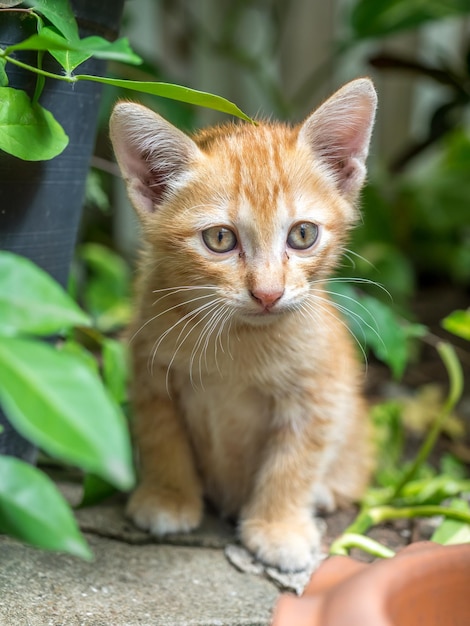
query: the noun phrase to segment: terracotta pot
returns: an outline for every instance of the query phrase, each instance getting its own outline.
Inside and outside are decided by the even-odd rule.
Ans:
[[[428,626],[468,626],[470,622],[470,545],[441,546],[430,542],[418,542],[407,547],[393,558],[368,564],[358,562],[349,557],[332,557],[325,561],[313,575],[302,597],[285,594],[280,597],[275,610],[272,626],[417,626],[421,624]]]

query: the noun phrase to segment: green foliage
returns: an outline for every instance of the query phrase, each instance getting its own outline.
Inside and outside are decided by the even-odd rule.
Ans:
[[[78,27],[68,0],[55,0],[53,3],[48,0],[26,0],[25,4],[36,9],[38,13],[42,15],[47,19],[70,41],[79,41]]]
[[[61,333],[65,330],[74,326],[91,326],[91,320],[47,274],[39,271],[29,260],[3,250],[0,256],[0,333],[5,336],[30,335],[48,336]]]
[[[450,545],[466,543],[470,543],[470,525],[463,522],[451,519],[447,519],[436,529],[431,538],[432,541],[445,545]],[[465,500],[459,499],[454,499],[450,502],[449,506],[454,509],[466,512],[470,514],[470,506]]]
[[[8,418],[17,431],[52,456],[95,475],[114,487],[126,490],[132,487],[134,480],[129,437],[126,422],[120,406],[126,400],[125,389],[126,371],[124,351],[115,340],[105,338],[97,330],[89,329],[91,320],[51,278],[29,261],[7,252],[0,252],[0,293],[4,294],[0,308],[0,400]],[[67,550],[85,557],[88,553],[77,538],[77,533],[64,511],[65,505],[46,477],[18,462],[10,462],[0,458],[0,462],[8,464],[8,474],[0,473],[0,527],[9,532],[16,528],[16,536],[46,548]],[[95,360],[85,348],[72,339],[75,325],[80,326],[83,333],[91,333],[95,343],[103,345],[103,372],[108,388],[103,385]],[[45,342],[41,337],[62,334],[67,341]],[[50,526],[44,526],[44,521],[36,509],[47,512]],[[14,497],[15,491],[21,497],[19,502]]]
[[[470,11],[470,3],[466,0],[359,0],[354,6],[350,18],[351,26],[355,37],[359,39],[365,38],[386,36],[394,33],[419,27],[428,22],[466,14]]]
[[[3,337],[0,349],[0,366],[2,373],[0,388],[1,403],[12,424],[24,436],[38,445],[51,456],[101,475],[122,489],[129,489],[133,482],[131,466],[130,448],[124,422],[116,406],[111,401],[101,382],[91,370],[72,354],[32,339]]]
[[[37,469],[16,458],[0,456],[0,532],[5,533],[34,546],[50,550],[67,552],[90,561],[92,555],[78,528],[70,508],[50,479]]]
[[[329,284],[329,289],[341,311],[345,316],[352,334],[364,352],[370,348],[377,358],[389,366],[395,378],[401,378],[410,355],[409,340],[421,337],[426,334],[427,330],[423,325],[410,323],[395,313],[390,304],[385,304],[377,298],[361,292],[345,282],[332,280]]]
[[[79,251],[79,257],[83,264],[86,275],[81,296],[84,307],[91,315],[97,329],[105,333],[113,331],[123,327],[130,319],[131,308],[130,287],[130,271],[126,262],[118,255],[107,248],[98,244],[89,243],[81,247]]]
[[[465,310],[458,310],[453,312],[443,320],[442,325],[446,330],[466,340],[470,341],[470,309]]]
[[[18,158],[32,161],[50,159],[61,153],[68,146],[68,138],[63,129],[50,112],[37,103],[32,102],[24,91],[7,87],[0,87],[0,100],[2,104],[0,108],[0,148]]]
[[[439,472],[432,468],[427,461],[443,425],[460,398],[463,390],[463,376],[461,367],[455,352],[450,344],[440,343],[437,348],[448,373],[450,385],[448,396],[437,418],[412,462],[403,464],[404,432],[398,403],[387,403],[376,407],[373,414],[378,434],[377,438],[379,467],[377,473],[378,487],[370,488],[365,495],[359,514],[353,522],[330,547],[331,554],[346,554],[354,547],[367,551],[375,556],[388,557],[393,556],[393,552],[387,550],[379,543],[363,536],[373,526],[390,520],[443,515],[445,520],[434,536],[435,540],[444,543],[470,541],[470,507],[459,498],[447,505],[448,500],[470,491],[470,479],[466,478],[466,471],[462,464],[448,455],[442,458]]]
[[[470,283],[470,240],[468,236],[470,141],[468,133],[468,114],[470,98],[467,86],[470,72],[468,43],[462,42],[460,58],[445,54],[444,48],[434,61],[420,54],[415,56],[387,52],[373,53],[368,60],[370,65],[382,74],[393,72],[414,77],[424,84],[436,85],[439,98],[419,136],[410,140],[390,163],[372,178],[364,194],[364,227],[355,232],[356,251],[373,262],[380,274],[380,279],[402,306],[406,304],[420,278],[433,277],[467,287]],[[357,0],[352,6],[345,29],[353,35],[343,44],[346,51],[352,46],[360,47],[363,39],[384,37],[448,18],[462,18],[470,13],[470,2],[466,0],[452,0],[423,2],[419,0]],[[370,269],[362,268],[364,277],[372,278]]]
[[[432,273],[438,276],[449,275],[455,283],[470,284],[470,243],[465,226],[470,216],[468,201],[470,190],[470,181],[468,175],[470,164],[470,137],[462,130],[451,132],[442,142],[437,157],[423,164],[403,177],[397,190],[396,203],[400,205],[403,214],[408,215],[407,228],[401,232],[401,245],[407,249],[418,271]]]
[[[248,116],[232,103],[218,96],[167,83],[123,80],[89,75],[73,75],[74,70],[90,57],[118,61],[130,64],[138,64],[142,62],[141,58],[133,52],[125,38],[111,43],[98,36],[79,38],[77,23],[71,11],[68,0],[63,0],[53,3],[43,0],[31,0],[28,4],[33,7],[30,15],[36,19],[38,33],[0,50],[0,100],[2,104],[0,118],[0,149],[22,159],[29,160],[48,160],[61,153],[67,145],[68,140],[63,129],[50,113],[41,107],[37,102],[46,77],[73,84],[78,81],[87,80],[212,108],[248,120]],[[24,91],[7,87],[8,81],[5,66],[8,62],[38,75],[37,89],[32,101]],[[37,67],[25,64],[16,58],[15,52],[23,50],[38,51],[40,60],[42,53],[49,52],[63,68],[64,74],[53,74],[42,69],[40,61]],[[44,25],[44,19],[49,21],[51,25]]]

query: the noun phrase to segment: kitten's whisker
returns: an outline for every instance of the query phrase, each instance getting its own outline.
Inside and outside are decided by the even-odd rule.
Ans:
[[[309,284],[313,285],[319,283],[326,283],[326,284],[335,282],[340,283],[365,284],[370,285],[375,287],[379,289],[385,293],[392,301],[393,299],[392,295],[385,286],[378,282],[374,281],[370,279],[359,277],[333,277],[326,280],[313,281]]]
[[[380,334],[380,329],[376,319],[370,311],[364,305],[353,298],[344,294],[339,294],[335,292],[331,292],[325,291],[324,293],[331,295],[333,297],[332,304],[342,313],[347,316],[353,317],[366,326],[377,338],[385,349],[387,349]],[[367,322],[365,318],[358,313],[341,304],[334,300],[334,297],[341,297],[352,302],[363,310],[367,314],[374,324],[375,328]],[[365,334],[363,333],[365,341]]]
[[[212,285],[182,285],[182,286],[162,288],[152,290],[152,293],[172,292],[177,293],[183,291],[195,290],[200,289],[212,289],[216,291],[217,287]]]
[[[230,308],[228,305],[223,309],[226,314],[219,328],[216,338],[216,342],[215,347],[217,347],[217,341],[223,354],[225,354],[225,351],[222,340],[222,335],[224,330],[227,323],[231,318],[233,316],[234,312],[230,310]]]
[[[202,390],[204,387],[202,377],[202,356],[207,349],[207,343],[210,337],[214,323],[214,319],[219,315],[220,310],[224,308],[225,304],[223,298],[218,298],[214,303],[215,310],[208,313],[199,321],[201,322],[210,315],[210,319],[205,324],[192,350],[190,360],[190,378],[193,388],[196,388],[193,377],[193,368],[195,359],[198,351],[205,337],[207,337],[205,347],[201,350],[199,358],[199,376]],[[208,366],[207,359],[205,359],[206,370],[209,370]]]
[[[364,325],[369,326],[371,331],[377,333],[377,331],[368,325],[359,314],[349,309],[345,306],[328,298],[322,297],[326,292],[319,290],[317,294],[314,294],[315,299],[316,297],[317,302],[322,301],[331,305],[335,309],[343,316],[347,318],[349,316],[364,323]],[[361,331],[364,343],[366,340],[365,331],[359,323],[359,327]]]
[[[166,379],[168,392],[169,375],[172,365],[179,351],[187,339],[198,325],[203,322],[206,317],[211,314],[210,310],[200,319],[194,324],[191,323],[202,313],[208,309],[212,309],[222,299],[218,298],[207,303],[205,303],[185,315],[163,333],[158,340],[152,352],[152,366],[156,356],[156,354],[162,342],[179,324],[184,323],[175,341],[175,346],[176,346],[171,359],[167,367],[167,374]],[[191,326],[186,334],[184,334],[189,324]]]
[[[354,251],[348,248],[344,248],[344,256],[346,256],[351,262],[353,266],[354,267],[355,267],[355,263],[354,259],[352,259],[353,256],[359,259],[372,268],[372,269],[377,270],[375,264],[368,259]]]
[[[220,309],[213,323],[210,332],[212,335],[218,327],[217,333],[214,339],[214,358],[217,370],[221,376],[223,375],[219,366],[218,357],[218,348],[219,344],[222,352],[224,355],[224,350],[223,345],[221,341],[221,334],[225,326],[225,324],[230,313],[228,305],[223,305]],[[205,360],[207,364],[207,351],[209,343],[209,335],[206,340],[204,348],[205,352]]]
[[[192,371],[193,366],[196,355],[203,341],[205,342],[199,356],[199,375],[202,389],[203,388],[202,377],[202,357],[204,354],[206,369],[208,369],[207,356],[207,348],[213,328],[215,328],[222,311],[223,313],[226,306],[221,298],[214,302],[216,306],[216,310],[211,312],[212,314],[210,318],[205,324],[192,350],[190,362],[190,374],[191,382],[193,382]],[[209,313],[203,317],[203,319],[208,318]],[[217,364],[217,368],[220,373],[217,362]]]
[[[173,295],[175,295],[184,291],[189,291],[189,289],[185,287],[186,288],[179,288],[171,290],[161,296],[151,304],[154,306],[159,302],[164,299]],[[210,294],[205,294],[197,297],[200,299],[204,298],[213,297],[213,293],[208,293]],[[186,300],[182,304],[188,303],[194,300]],[[199,289],[207,289],[207,287],[200,287]],[[155,291],[152,293],[156,293]]]
[[[375,318],[368,308],[360,302],[354,298],[345,294],[339,293],[334,291],[322,290],[322,292],[331,296],[333,304],[340,304],[335,301],[335,298],[342,298],[352,302],[366,313],[371,319],[374,323],[376,333],[380,330]],[[359,319],[372,330],[373,330],[367,323],[363,317],[343,305],[341,305],[348,314],[354,315]],[[315,288],[313,291],[316,292]]]
[[[231,352],[230,341],[231,335],[232,325],[234,317],[234,311],[229,311],[229,313],[228,317],[229,323],[226,335],[227,335],[227,352],[232,361],[234,358],[232,351]]]
[[[346,252],[344,252],[344,258],[347,259],[349,262],[350,266],[354,271],[356,268],[356,263],[354,259],[351,255]],[[345,263],[343,261],[344,259],[343,259],[340,264],[340,267],[350,267]]]
[[[355,334],[346,322],[342,318],[335,315],[327,305],[328,304],[332,305],[335,308],[329,299],[323,298],[316,294],[311,294],[314,300],[319,309],[340,324],[347,330],[354,340],[362,353],[366,367],[368,362],[366,353],[361,343]],[[303,303],[307,310],[318,315],[318,312],[312,302],[307,301]],[[320,316],[320,322],[322,319]]]
[[[157,352],[161,344],[170,333],[180,324],[186,322],[181,329],[177,338],[176,337],[175,345],[179,341],[186,328],[197,315],[208,308],[213,306],[213,302],[209,302],[201,305],[195,309],[190,311],[180,318],[160,336],[153,347],[151,354],[151,371],[153,374],[153,366]],[[177,352],[184,341],[184,340],[178,345]],[[171,363],[173,362],[174,358],[173,358]]]
[[[177,304],[162,311],[148,319],[145,323],[141,325],[137,331],[131,336],[129,340],[129,345],[141,331],[151,323],[163,315],[169,312],[178,308],[194,302],[200,300],[204,299],[208,297],[212,297],[212,294],[207,294],[205,295],[178,303]],[[157,301],[152,304],[156,304]]]

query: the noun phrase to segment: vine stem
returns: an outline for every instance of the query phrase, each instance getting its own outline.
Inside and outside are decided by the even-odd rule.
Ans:
[[[437,505],[420,505],[404,507],[394,507],[387,505],[382,505],[362,509],[351,525],[344,531],[342,535],[331,544],[329,552],[332,555],[348,555],[349,549],[358,548],[374,556],[382,558],[389,558],[394,556],[394,552],[379,542],[364,535],[372,526],[395,519],[409,519],[417,517],[428,517],[441,516],[465,523],[470,524],[470,512]]]
[[[449,380],[450,387],[446,401],[440,413],[433,424],[427,436],[419,450],[411,466],[402,478],[396,487],[393,494],[392,499],[398,497],[401,493],[405,485],[413,479],[430,454],[442,429],[444,422],[460,398],[463,390],[463,373],[459,360],[453,347],[448,342],[440,342],[435,346],[446,368]]]
[[[69,83],[74,83],[81,79],[83,80],[85,78],[84,74],[82,77],[76,76],[72,76],[56,74],[30,65],[16,59],[7,54],[0,54],[0,58],[4,59],[8,62],[41,76],[58,80]]]
[[[449,519],[453,519],[465,523],[470,524],[470,512],[438,505],[421,505],[402,507],[394,507],[386,505],[375,507],[367,511],[368,515],[372,520],[373,524],[377,524],[394,519],[410,519],[416,517],[424,517],[443,516]]]
[[[340,554],[347,555],[350,548],[356,547],[366,551],[374,556],[385,557],[393,556],[392,552],[386,547],[364,535],[373,526],[394,519],[410,519],[416,517],[442,516],[465,523],[470,524],[470,512],[437,505],[413,505],[398,507],[391,506],[390,503],[400,496],[405,486],[410,483],[431,452],[441,431],[444,422],[459,400],[463,390],[463,372],[458,358],[454,349],[450,343],[440,342],[435,346],[446,368],[449,380],[449,391],[444,405],[425,440],[419,450],[410,468],[404,475],[396,487],[388,493],[381,504],[372,506],[364,505],[353,522],[338,539],[333,542],[330,548],[330,554]]]
[[[390,558],[395,556],[395,552],[392,550],[371,538],[361,534],[348,532],[346,532],[330,545],[330,555],[342,555],[347,556],[350,549],[355,548],[361,549],[374,556],[382,558]]]

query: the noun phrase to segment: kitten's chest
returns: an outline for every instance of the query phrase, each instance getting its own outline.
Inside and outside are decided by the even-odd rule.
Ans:
[[[179,407],[186,424],[193,448],[198,468],[203,480],[207,494],[225,514],[237,513],[242,503],[246,501],[253,476],[260,462],[260,451],[268,433],[272,410],[270,398],[257,388],[236,385],[223,384],[216,378],[206,380],[204,388],[195,389],[188,381],[181,381],[179,392]]]

